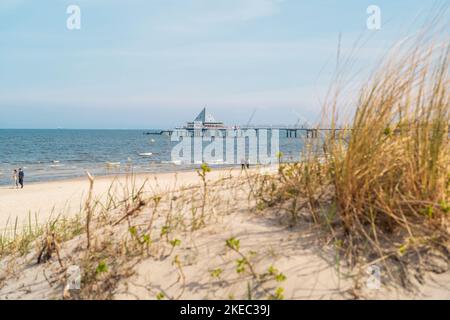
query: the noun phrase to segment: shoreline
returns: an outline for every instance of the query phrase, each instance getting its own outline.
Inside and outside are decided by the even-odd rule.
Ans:
[[[25,176],[25,184],[29,186],[38,184],[42,183],[61,182],[82,180],[83,179],[87,179],[87,175],[86,172],[88,172],[97,178],[109,178],[114,176],[141,175],[174,174],[180,172],[189,172],[198,169],[199,165],[194,165],[191,167],[176,167],[165,170],[155,171],[144,171],[138,170],[130,172],[123,171],[119,172],[114,172],[98,173],[88,169],[84,170],[84,174],[65,176],[56,175],[52,176],[51,175],[47,176],[40,180],[36,181],[34,175],[32,180],[28,182],[27,180],[27,176]],[[11,188],[13,182],[9,175],[4,172],[0,172],[0,177],[4,178],[9,177],[11,182],[7,184],[0,184],[0,190],[3,189]],[[212,166],[211,168],[214,170],[226,170],[236,168],[240,168],[241,165],[235,164],[227,166],[217,167]],[[27,170],[25,173],[27,174]]]
[[[96,181],[103,179],[109,179],[117,177],[124,177],[132,175],[134,176],[151,175],[156,175],[173,174],[185,172],[190,172],[196,169],[188,168],[181,168],[177,170],[162,171],[158,172],[139,172],[141,171],[133,172],[128,172],[112,173],[96,175],[95,176]],[[28,186],[32,186],[42,184],[57,183],[74,182],[83,181],[83,180],[87,181],[87,173],[82,176],[65,177],[50,179],[46,179],[39,181],[34,181],[28,182],[25,178],[25,188]],[[16,189],[7,184],[2,185],[0,183],[0,190],[7,189]],[[218,169],[212,169],[221,171],[231,168],[222,168]],[[237,168],[236,166],[232,168]]]

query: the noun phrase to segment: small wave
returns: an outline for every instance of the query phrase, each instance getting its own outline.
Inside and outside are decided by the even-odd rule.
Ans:
[[[148,156],[152,156],[154,154],[150,152],[148,153],[139,153],[140,156],[144,156],[144,157]]]
[[[216,160],[212,160],[208,163],[215,165],[213,164],[224,164],[224,160],[222,159],[218,159]]]
[[[160,161],[159,164],[165,165],[163,164],[180,165],[191,165],[193,164],[189,161],[181,160],[174,160],[168,161],[162,160],[164,161]]]
[[[174,165],[184,165],[188,163],[186,161],[178,160],[172,160],[174,161],[170,161],[166,162]]]

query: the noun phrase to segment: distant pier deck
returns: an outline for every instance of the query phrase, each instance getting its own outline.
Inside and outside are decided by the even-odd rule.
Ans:
[[[307,128],[298,126],[278,125],[270,126],[272,125],[263,125],[259,126],[254,125],[250,126],[239,126],[220,128],[200,128],[196,129],[190,128],[177,128],[173,130],[155,130],[144,132],[144,134],[151,135],[164,135],[171,136],[175,130],[184,130],[192,132],[193,136],[195,131],[199,131],[203,132],[208,131],[219,131],[224,132],[232,130],[254,130],[257,132],[260,130],[278,130],[285,133],[286,138],[297,138],[304,137],[312,139],[317,138],[322,134],[333,132],[333,135],[343,131],[349,131],[349,129],[335,128],[337,129],[321,128]]]
[[[224,132],[232,130],[248,130],[252,129],[258,132],[258,130],[278,130],[284,133],[286,138],[302,138],[313,139],[330,134],[334,137],[341,133],[354,131],[354,129],[346,128],[307,128],[299,126],[279,125],[263,125],[259,126],[255,125],[249,126],[236,126],[220,128],[177,128],[173,130],[155,130],[144,132],[144,134],[151,135],[164,135],[171,136],[175,130],[184,130],[192,133],[192,135],[199,131],[203,132],[216,130]],[[400,133],[400,129],[395,129],[393,132],[394,136]],[[450,124],[448,130],[448,137],[450,140]]]

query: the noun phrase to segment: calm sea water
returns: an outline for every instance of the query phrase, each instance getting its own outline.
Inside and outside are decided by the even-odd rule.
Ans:
[[[36,182],[81,177],[88,171],[95,175],[105,175],[115,173],[124,173],[131,170],[136,173],[151,172],[168,172],[192,168],[194,165],[176,165],[170,162],[171,149],[173,145],[168,136],[152,135],[144,135],[142,130],[0,130],[0,185],[12,184],[11,173],[14,168],[23,168],[26,176],[26,182]],[[297,158],[302,145],[302,140],[281,138],[280,143],[280,150],[289,158]],[[120,162],[120,166],[110,164]]]

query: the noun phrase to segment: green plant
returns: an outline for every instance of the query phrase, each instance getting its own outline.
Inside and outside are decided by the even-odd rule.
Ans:
[[[158,300],[162,300],[166,298],[165,297],[164,293],[160,292],[156,295],[156,299]]]
[[[236,272],[239,274],[244,272],[245,270],[246,265],[248,265],[248,263],[247,259],[243,258],[241,259],[237,259],[236,262],[237,266],[236,267]]]
[[[233,237],[226,240],[226,246],[241,257],[235,260],[236,264],[236,273],[240,275],[245,273],[248,270],[255,282],[254,284],[256,288],[260,288],[267,294],[271,295],[268,289],[265,288],[264,285],[266,281],[272,279],[278,282],[282,282],[287,279],[285,275],[277,270],[274,266],[269,266],[267,273],[262,274],[258,274],[255,269],[249,258],[241,251],[240,246],[240,240]],[[252,288],[248,286],[250,286],[250,282],[247,282],[247,292],[249,297],[251,297]],[[253,256],[257,254],[252,250],[249,254]]]
[[[226,240],[226,246],[233,250],[238,251],[239,251],[240,245],[240,240],[237,239],[233,237]]]
[[[233,237],[226,240],[226,246],[235,252],[241,257],[240,259],[236,259],[236,272],[239,273],[243,273],[246,269],[247,266],[255,279],[259,279],[259,276],[255,271],[252,265],[249,260],[240,250],[240,240],[237,239]]]
[[[441,200],[439,203],[441,210],[446,214],[450,213],[450,202],[448,202],[445,200]]]
[[[137,230],[135,226],[133,226],[129,228],[129,231],[132,236],[135,237],[137,236]]]
[[[170,241],[170,245],[171,244],[173,248],[177,246],[180,246],[181,244],[181,240],[177,239],[174,239]]]
[[[211,168],[205,163],[203,163],[200,168],[202,170],[197,170],[197,172],[201,179],[202,183],[202,195],[201,212],[200,216],[198,220],[194,220],[193,225],[193,229],[196,229],[205,225],[205,209],[207,202],[208,195],[207,180],[207,173],[211,172]]]
[[[223,269],[219,268],[212,270],[210,272],[211,277],[215,278],[220,279],[222,272],[223,274]]]
[[[283,273],[279,272],[279,270],[272,265],[268,268],[268,275],[272,277],[278,282],[282,282],[286,280],[287,278]]]
[[[100,274],[108,272],[109,269],[108,266],[106,262],[102,260],[102,261],[99,262],[96,268],[95,272],[96,274]]]
[[[161,231],[160,236],[163,237],[169,234],[170,230],[170,227],[166,225],[162,227]]]
[[[278,287],[275,291],[269,298],[273,300],[283,300],[284,298],[284,288],[280,287]]]

